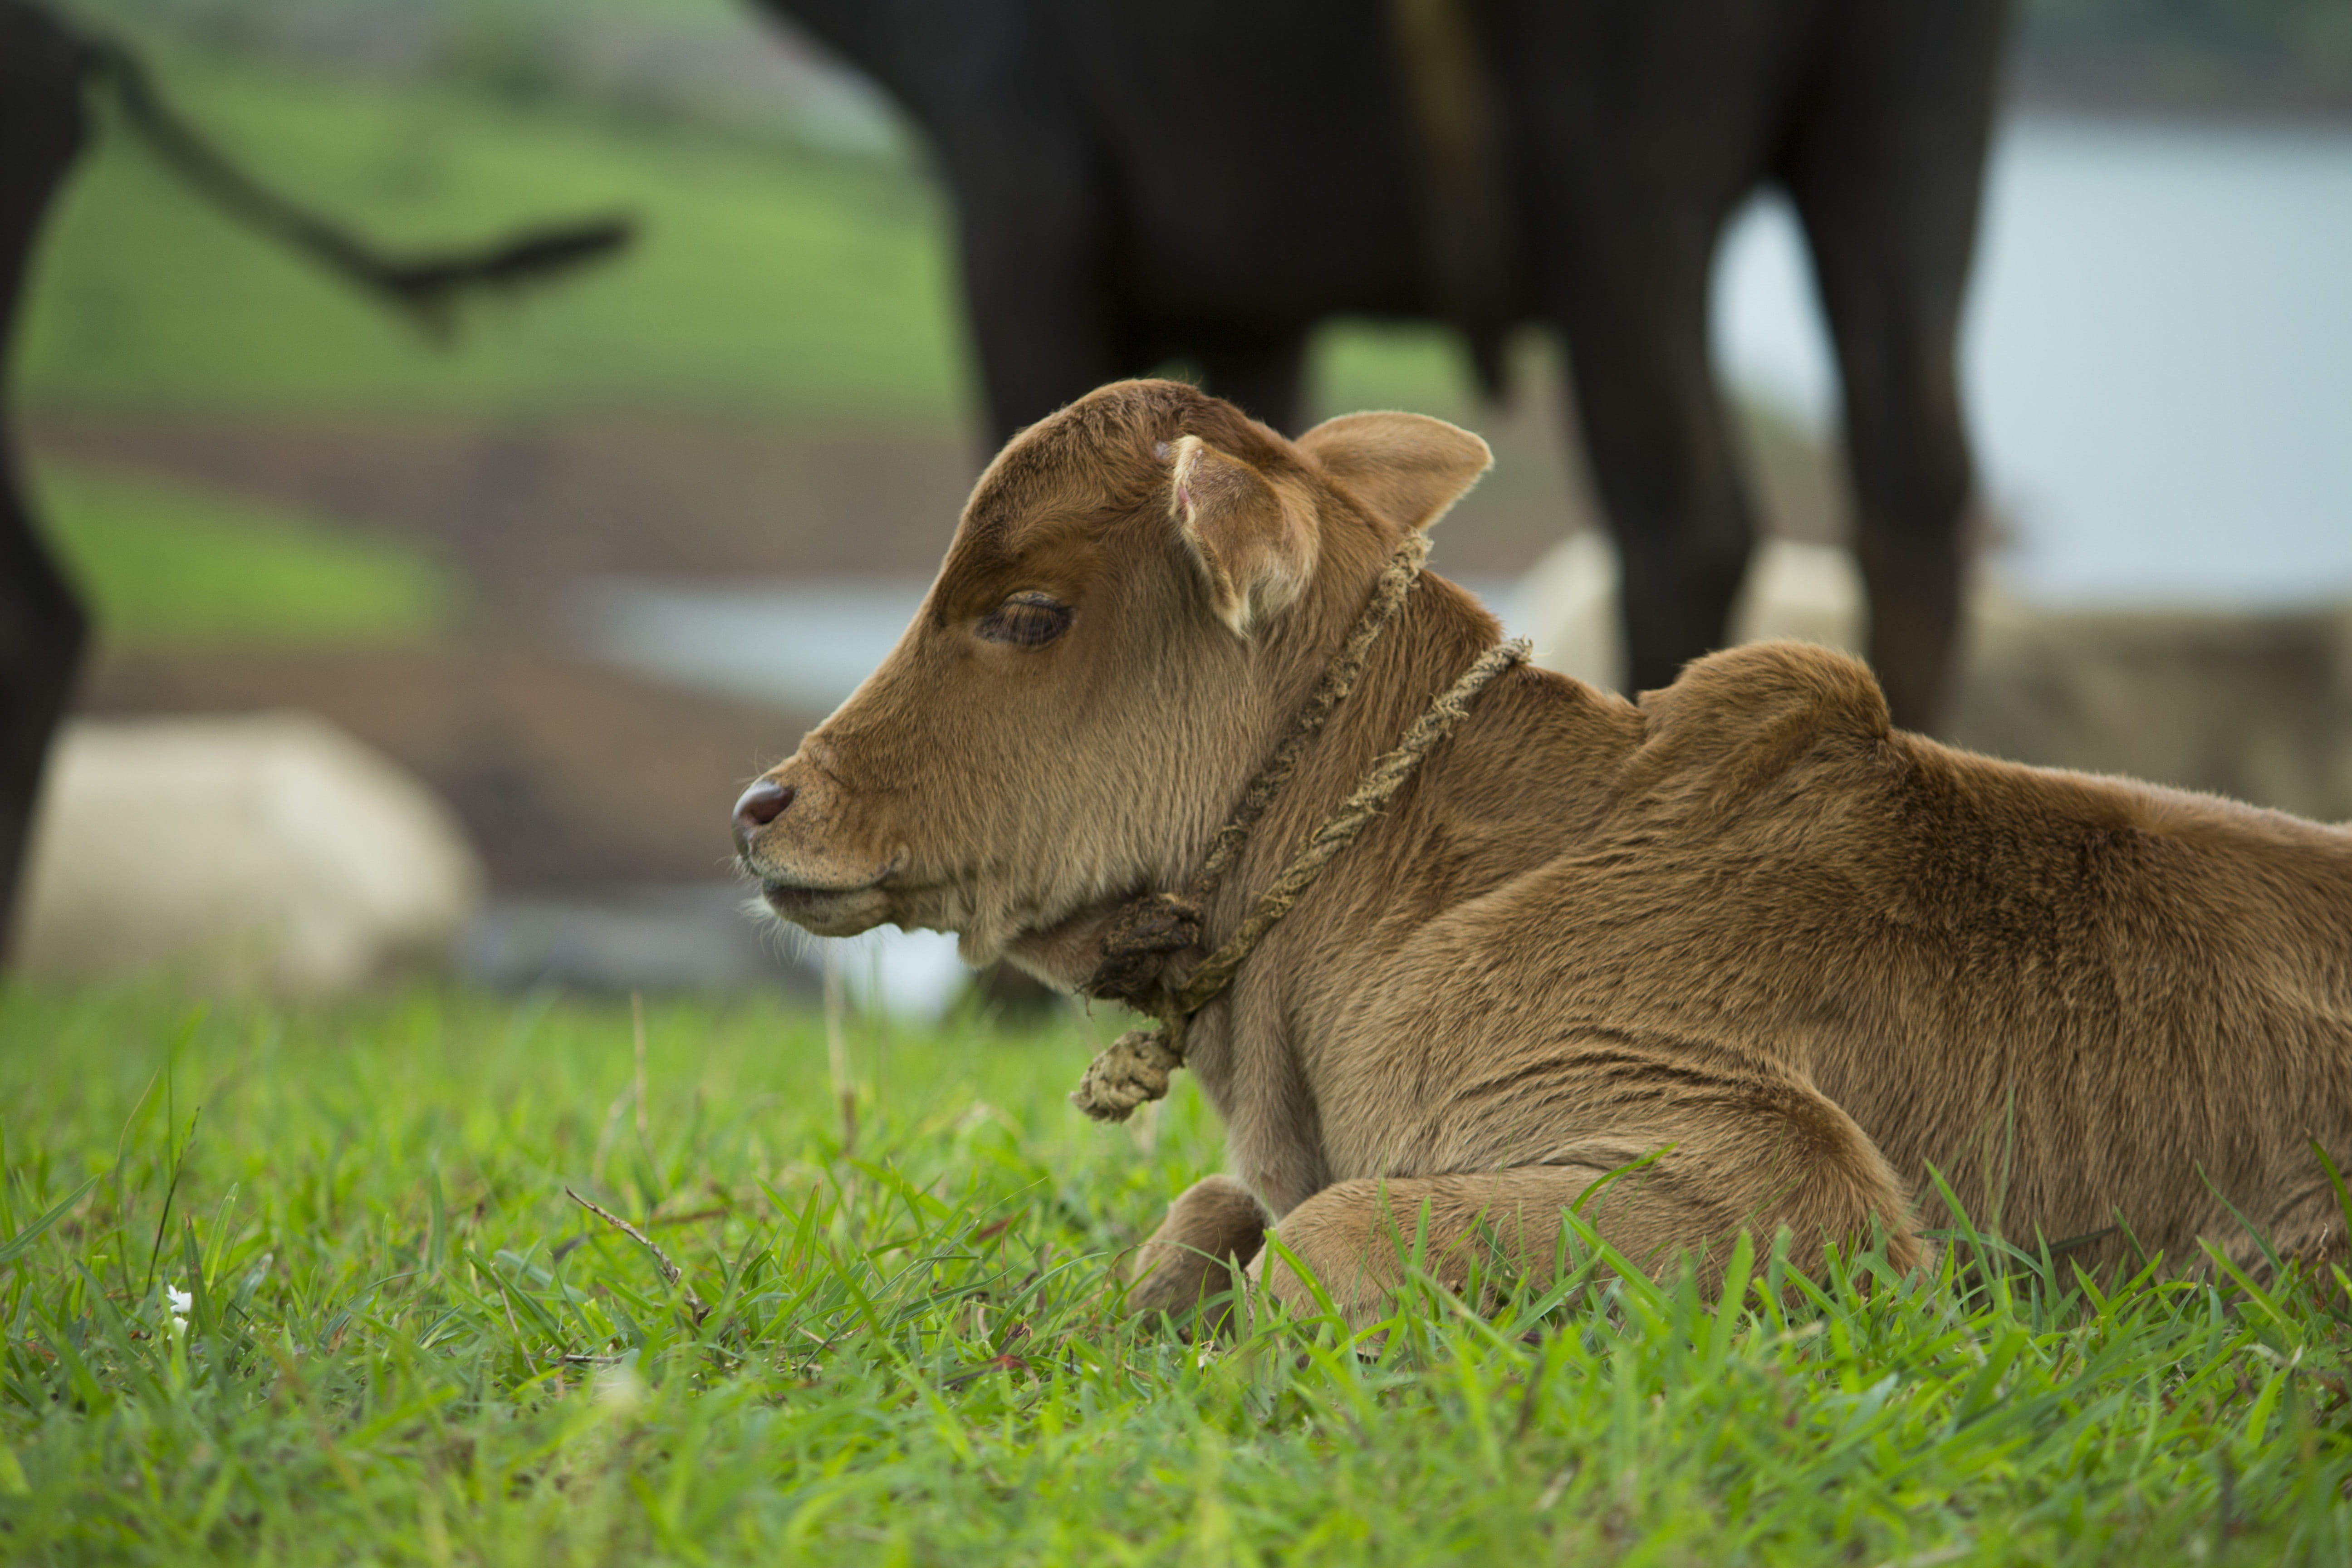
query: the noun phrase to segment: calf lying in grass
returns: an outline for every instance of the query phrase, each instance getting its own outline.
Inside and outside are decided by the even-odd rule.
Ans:
[[[1136,1303],[1173,1309],[1220,1285],[1231,1259],[1295,1302],[1302,1282],[1258,1257],[1266,1227],[1358,1317],[1374,1311],[1397,1276],[1390,1226],[1426,1224],[1432,1268],[1458,1280],[1478,1247],[1549,1254],[1565,1210],[1607,1173],[1664,1152],[1597,1194],[1584,1215],[1619,1251],[1657,1267],[1747,1229],[1790,1228],[1799,1259],[1878,1232],[1896,1264],[1913,1261],[1931,1165],[1969,1212],[2094,1257],[2257,1250],[2249,1224],[2283,1250],[2343,1255],[2334,1193],[2312,1147],[2352,1152],[2352,834],[2209,797],[1994,762],[1896,731],[1865,667],[1814,647],[1768,644],[1709,657],[1635,703],[1533,668],[1507,669],[1206,999],[1187,985],[1401,737],[1497,641],[1497,623],[1458,587],[1425,574],[1379,626],[1379,584],[1490,462],[1478,438],[1430,418],[1372,414],[1336,419],[1291,442],[1185,385],[1141,381],[1107,387],[1016,437],[979,482],[926,605],[884,665],[737,806],[737,845],[775,912],[817,934],[848,935],[885,922],[956,931],[972,963],[1004,956],[1055,983],[1140,998],[1171,1021],[1161,1065],[1180,1053],[1226,1120],[1235,1176],[1211,1176],[1181,1197],[1139,1258]],[[1356,678],[1268,798],[1249,786],[1368,626],[1376,634]],[[1150,896],[1200,889],[1197,921],[1156,944],[1134,940]],[[1264,812],[1215,879],[1201,873],[1238,801]]]

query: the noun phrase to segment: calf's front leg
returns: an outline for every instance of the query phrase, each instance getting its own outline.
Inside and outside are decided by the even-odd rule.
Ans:
[[[1129,1267],[1129,1309],[1136,1312],[1181,1315],[1230,1288],[1235,1268],[1248,1264],[1259,1253],[1271,1216],[1246,1186],[1230,1175],[1213,1175],[1198,1183],[1179,1196],[1154,1234],[1139,1247]]]
[[[1819,1268],[1827,1244],[1853,1246],[1882,1236],[1889,1261],[1906,1269],[1922,1261],[1903,1192],[1875,1149],[1852,1122],[1822,1100],[1843,1135],[1832,1150],[1751,1125],[1646,1142],[1646,1148],[1595,1149],[1590,1158],[1481,1173],[1344,1181],[1320,1191],[1285,1216],[1273,1233],[1353,1324],[1378,1320],[1402,1280],[1418,1239],[1423,1269],[1452,1291],[1463,1289],[1475,1263],[1491,1281],[1500,1275],[1549,1277],[1556,1258],[1563,1215],[1604,1177],[1650,1149],[1672,1146],[1656,1163],[1623,1172],[1584,1203],[1580,1215],[1622,1255],[1654,1274],[1670,1271],[1685,1255],[1722,1257],[1741,1229],[1767,1243],[1783,1225],[1791,1232],[1790,1262],[1810,1272]],[[1320,1310],[1305,1280],[1269,1247],[1249,1265],[1250,1280],[1298,1314]]]

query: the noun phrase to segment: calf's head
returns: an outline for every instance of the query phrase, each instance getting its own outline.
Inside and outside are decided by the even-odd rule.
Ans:
[[[734,827],[740,859],[778,916],[819,935],[851,935],[884,922],[958,932],[968,962],[1009,954],[1050,978],[1071,984],[1086,966],[1061,937],[1148,887],[1174,885],[1196,860],[1362,607],[1373,578],[1406,531],[1433,522],[1489,465],[1484,442],[1437,420],[1391,413],[1337,418],[1293,443],[1182,383],[1140,381],[1106,386],[1014,437],[977,482],[934,586],[891,654],[845,702],[739,801]]]

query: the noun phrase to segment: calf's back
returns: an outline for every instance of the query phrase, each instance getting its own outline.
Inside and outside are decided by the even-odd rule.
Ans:
[[[1609,1062],[1748,1063],[1805,1079],[1853,1117],[1916,1193],[1928,1194],[1932,1164],[1978,1223],[2056,1242],[2123,1226],[2094,1251],[2192,1252],[2199,1234],[2253,1254],[2224,1197],[2284,1250],[2341,1245],[2341,1217],[2311,1144],[2352,1151],[2352,833],[2214,798],[1997,762],[1893,730],[1865,669],[1829,651],[1779,644],[1716,656],[1644,700],[1641,723],[1604,754],[1559,757],[1601,801],[1581,821],[1523,826],[1556,840],[1539,866],[1388,936],[1385,970],[1344,1012],[1339,1032],[1360,1046],[1328,1056],[1327,1135],[1337,1176],[1538,1162],[1607,1121],[1639,1128],[1639,1099],[1602,1095]],[[1486,748],[1510,748],[1512,735],[1485,728],[1449,766],[1448,788],[1468,791]],[[1555,701],[1591,702],[1590,691],[1561,681]],[[1462,1086],[1500,1081],[1515,1093],[1473,1097]]]

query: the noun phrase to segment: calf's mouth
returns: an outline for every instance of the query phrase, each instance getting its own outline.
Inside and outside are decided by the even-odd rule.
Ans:
[[[746,868],[760,879],[761,899],[776,916],[819,936],[853,936],[890,920],[890,900],[879,879],[853,886],[811,886],[786,880],[766,872],[746,858]]]
[[[793,783],[773,773],[753,784],[737,803],[733,828],[739,865],[759,884],[761,900],[776,916],[820,936],[853,936],[895,918],[894,899],[888,884],[904,857],[896,855],[868,872],[837,856],[814,855],[780,820],[807,791],[806,782]]]

